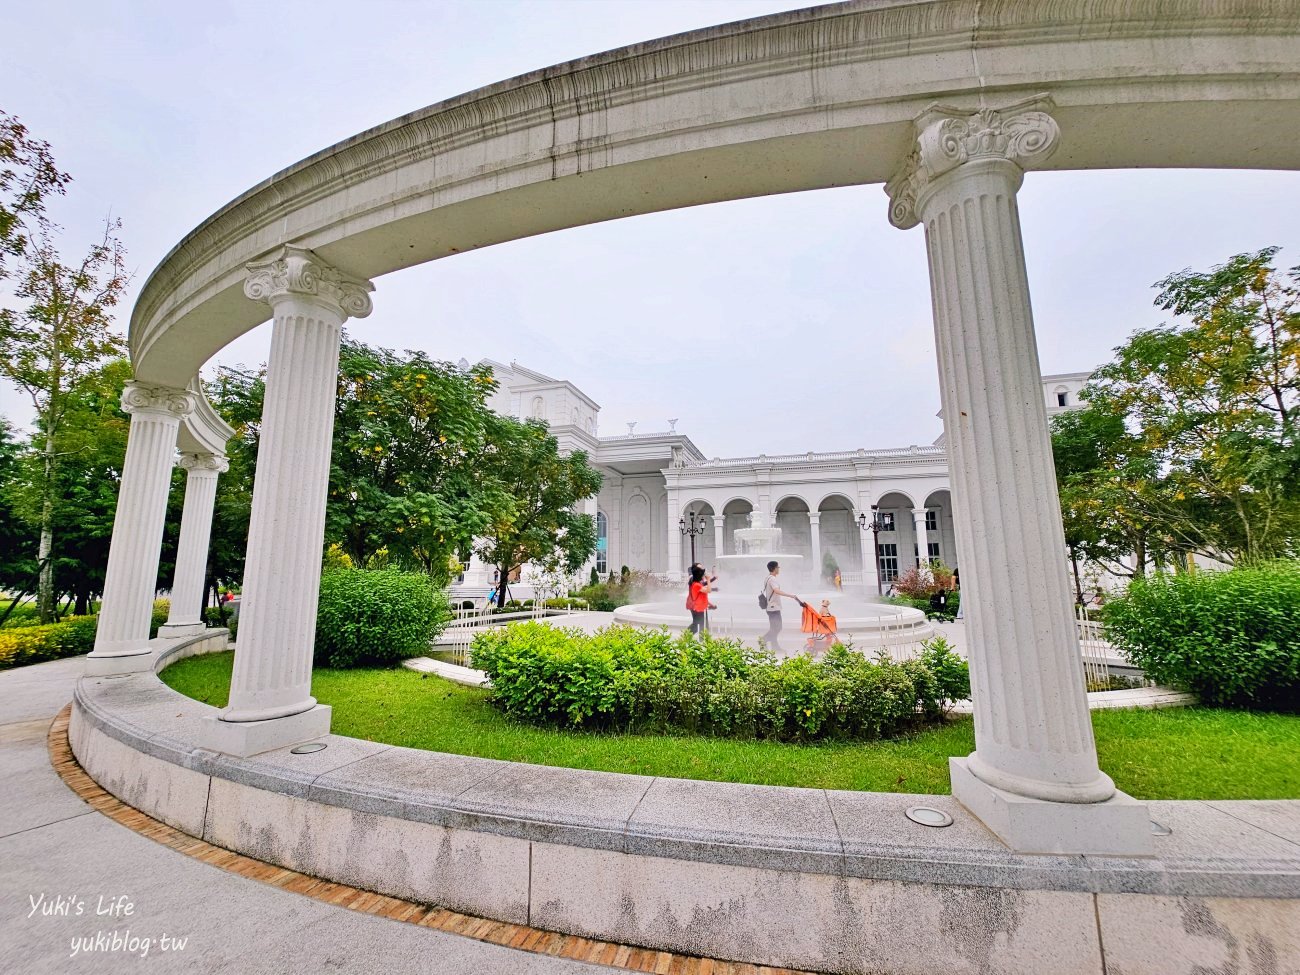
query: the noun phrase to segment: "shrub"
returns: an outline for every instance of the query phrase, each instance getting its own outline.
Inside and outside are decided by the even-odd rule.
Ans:
[[[452,616],[446,599],[426,574],[389,569],[372,570],[340,568],[322,574],[316,629],[315,655],[318,663],[335,668],[390,664],[428,651],[430,643]]]
[[[1131,582],[1125,593],[1106,604],[1103,617],[1106,637],[1152,680],[1191,690],[1206,703],[1246,708],[1300,710],[1300,562],[1278,562],[1227,571],[1163,575]]]
[[[837,644],[821,663],[802,655],[778,662],[769,652],[753,650],[734,640],[616,626],[589,633],[526,622],[476,635],[472,645],[472,663],[492,678],[494,703],[509,715],[536,723],[586,728],[692,732],[716,735],[784,740],[879,737],[896,734],[942,716],[948,701],[965,686],[965,664],[946,646],[935,646],[929,659],[896,663],[883,656],[875,660]]]
[[[548,609],[575,610],[586,609],[588,605],[587,600],[577,597],[559,597],[546,599],[543,606]]]
[[[31,625],[0,629],[0,668],[8,668],[87,653],[93,649],[97,617],[69,617],[60,622],[42,625]]]
[[[231,640],[237,639],[238,617],[229,611],[216,607],[206,607],[203,613],[205,622],[209,627],[228,628]]]
[[[64,617],[63,621],[42,625],[28,625],[0,628],[0,669],[68,657],[88,653],[94,648],[98,622],[98,615]],[[156,600],[152,606],[149,637],[154,639],[160,626],[165,623],[169,614],[169,600]]]

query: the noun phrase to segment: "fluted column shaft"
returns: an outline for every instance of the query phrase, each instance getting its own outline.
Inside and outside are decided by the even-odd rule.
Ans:
[[[195,408],[194,394],[187,390],[132,381],[126,384],[122,396],[122,407],[131,417],[95,645],[89,657],[91,672],[106,659],[146,654],[170,484],[179,422]]]
[[[1066,570],[1066,555],[1036,347],[1016,196],[1025,165],[1050,155],[1059,136],[1055,122],[1033,102],[994,112],[932,109],[917,120],[918,144],[904,171],[887,188],[893,200],[891,220],[902,227],[925,223],[942,400],[970,660],[977,750],[968,759],[970,772],[987,785],[1026,797],[1067,802],[1099,802],[1114,794],[1113,782],[1098,769]]]
[[[680,579],[683,575],[683,537],[678,523],[681,516],[679,498],[670,493],[667,503],[667,535],[668,564],[667,569],[673,579]]]
[[[815,583],[822,578],[822,558],[820,534],[820,512],[810,512],[809,519],[811,546],[812,572],[812,579]]]
[[[275,260],[250,265],[245,295],[271,304],[274,318],[248,542],[238,640],[228,708],[220,715],[224,722],[238,722],[287,717],[314,707],[310,689],[341,330],[345,318],[370,313],[369,284],[342,275],[308,251],[287,246]]]
[[[159,631],[159,636],[181,636],[202,630],[204,626],[202,615],[209,544],[218,478],[229,466],[226,457],[211,453],[188,453],[181,456],[177,464],[187,471],[184,501],[168,622]]]
[[[912,509],[917,553],[916,557],[918,567],[925,566],[929,564],[928,547],[928,532],[926,526],[926,510],[922,508]]]

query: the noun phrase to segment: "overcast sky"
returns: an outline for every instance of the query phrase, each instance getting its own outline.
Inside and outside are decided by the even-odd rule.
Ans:
[[[466,253],[378,280],[373,316],[350,325],[357,338],[393,348],[418,348],[450,361],[491,357],[571,380],[601,404],[601,434],[665,430],[671,416],[708,456],[901,446],[932,441],[941,430],[923,231],[900,232],[888,225],[882,187],[868,186],[735,202],[615,221]],[[64,2],[8,4],[0,19],[6,40],[0,106],[52,144],[58,162],[76,181],[55,207],[69,258],[88,244],[105,214],[119,215],[135,278],[118,320],[124,331],[137,290],[170,247],[217,208],[272,173],[334,142],[423,106],[542,66],[694,28],[807,5],[759,0],[447,0],[443,2]],[[1134,171],[1028,174],[1020,200],[1043,372],[1091,370],[1133,330],[1161,322],[1151,285],[1172,270],[1209,267],[1236,253],[1278,243],[1286,265],[1300,264],[1300,173]],[[267,323],[223,351],[213,363],[259,365],[270,343]],[[0,411],[24,424],[31,407],[15,390],[3,389]]]

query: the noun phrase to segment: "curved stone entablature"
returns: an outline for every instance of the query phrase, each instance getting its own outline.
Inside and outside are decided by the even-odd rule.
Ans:
[[[123,679],[82,679],[76,690],[69,739],[77,760],[107,791],[158,820],[214,844],[317,877],[493,919],[657,949],[828,972],[885,971],[921,975],[966,971],[1099,975],[1104,971],[1179,971],[1240,943],[1286,970],[1299,959],[1294,934],[1300,924],[1300,855],[1295,802],[1152,802],[1151,815],[1173,833],[1157,838],[1156,857],[1140,860],[1012,853],[949,796],[867,793],[680,780],[537,766],[416,750],[330,735],[323,751],[296,756],[286,747],[241,760],[202,748],[202,727],[216,709],[175,693],[148,670]],[[166,644],[153,663],[157,671],[185,656],[222,649],[225,630]],[[919,804],[948,812],[956,822],[944,830],[909,822],[904,811]]]
[[[290,241],[351,274],[365,279],[497,242],[636,214],[751,196],[885,181],[896,173],[914,136],[913,120],[934,102],[971,112],[1049,92],[1064,138],[1042,168],[1195,167],[1300,168],[1300,6],[1283,0],[1105,0],[1093,3],[987,3],[974,0],[940,0],[932,3],[856,2],[802,10],[683,34],[548,68],[433,105],[352,138],[284,170],[217,212],[169,253],[145,285],[133,315],[129,339],[138,379],[183,387],[213,353],[268,317],[266,305],[244,296],[245,267]]]

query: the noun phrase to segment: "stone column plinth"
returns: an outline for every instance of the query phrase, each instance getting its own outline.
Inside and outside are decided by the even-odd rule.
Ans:
[[[926,526],[926,510],[922,508],[912,509],[916,550],[916,558],[918,567],[929,565],[928,548],[928,532]]]
[[[181,456],[177,464],[187,471],[186,486],[168,622],[159,629],[158,637],[183,637],[202,632],[206,628],[202,617],[209,543],[218,477],[230,467],[225,456],[211,453],[188,453]]]
[[[1149,854],[1151,842],[1146,809],[1120,793],[1098,767],[1066,571],[1067,562],[1034,333],[1016,197],[1025,168],[1051,155],[1060,136],[1045,97],[997,110],[931,107],[915,121],[916,143],[903,169],[888,185],[891,221],[901,229],[925,223],[944,419],[975,710],[976,751],[965,759],[952,759],[952,793],[1014,849],[1026,852]]]
[[[327,734],[330,708],[317,705],[310,688],[341,329],[347,317],[364,317],[371,311],[370,283],[344,275],[304,248],[285,246],[272,260],[250,264],[244,291],[248,298],[269,303],[274,317],[253,498],[237,646],[228,707],[208,725],[207,746],[242,756]]]
[[[815,586],[820,584],[823,577],[822,568],[822,556],[820,534],[820,512],[809,512],[809,518],[811,545],[812,573],[812,581]]]
[[[153,601],[157,588],[158,567],[179,422],[196,408],[195,394],[187,390],[132,381],[122,390],[121,405],[131,418],[94,650],[87,658],[86,674],[97,675],[128,673],[148,669],[153,665],[148,643]]]

